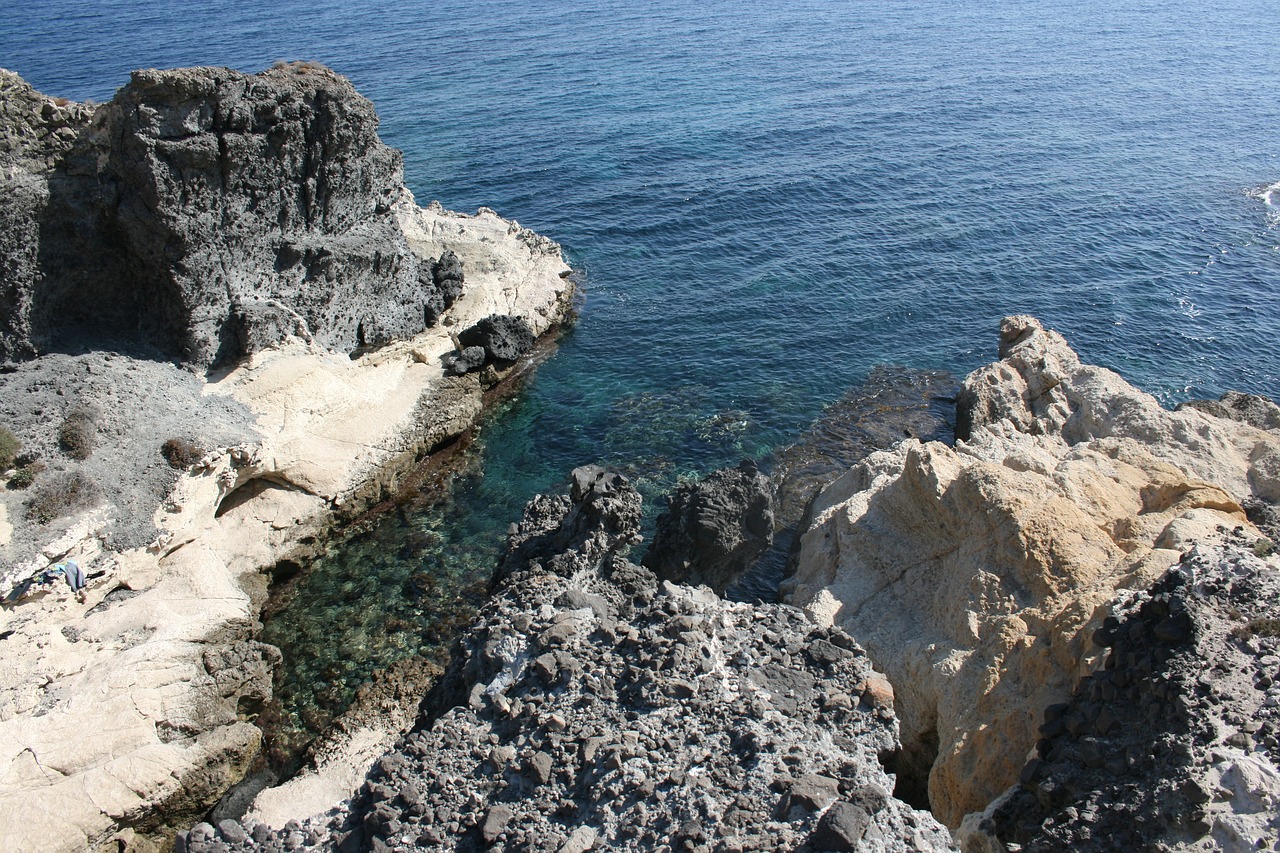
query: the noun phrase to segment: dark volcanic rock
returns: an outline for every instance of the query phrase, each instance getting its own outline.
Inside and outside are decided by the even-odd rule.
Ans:
[[[839,629],[820,628],[794,607],[730,603],[704,590],[657,582],[650,571],[627,560],[627,548],[638,540],[641,498],[624,478],[598,467],[575,470],[571,495],[535,497],[512,532],[495,594],[456,651],[449,674],[429,697],[421,724],[380,762],[351,806],[303,824],[322,849],[479,851],[692,850],[810,850],[819,838],[886,851],[951,849],[949,833],[934,820],[886,794],[893,784],[880,762],[898,749],[896,720],[890,707],[870,699],[877,676],[865,654]],[[233,827],[218,838],[193,829],[185,842],[190,850],[248,850]],[[248,827],[258,846],[287,846],[288,832]]]
[[[966,850],[989,850],[993,838],[1024,851],[1094,851],[1188,848],[1201,839],[1220,849],[1273,849],[1280,838],[1280,574],[1274,565],[1256,557],[1251,542],[1234,538],[1219,546],[1199,545],[1152,587],[1125,602],[1094,636],[1094,643],[1110,648],[1103,668],[1081,680],[1069,702],[1046,708],[1037,753],[1022,771],[1020,785],[1006,793],[982,815],[968,818],[961,834]]]
[[[668,498],[668,508],[657,520],[654,539],[642,562],[662,579],[694,585],[705,584],[720,594],[753,561],[771,545],[773,538],[774,514],[771,482],[758,469],[754,462],[746,460],[737,467],[714,472],[701,481],[677,487]]]
[[[448,253],[437,265],[418,260],[405,241],[394,207],[406,202],[400,154],[379,141],[374,107],[344,78],[322,67],[304,63],[279,66],[252,76],[220,68],[138,71],[107,105],[58,105],[6,71],[0,74],[0,258],[0,359],[13,359],[110,335],[161,349],[197,367],[236,358],[293,334],[308,335],[327,347],[350,350],[413,335],[438,319],[462,287],[460,265]]]
[[[461,350],[448,353],[443,357],[443,365],[446,375],[459,376],[482,368],[485,364],[487,355],[482,346],[468,346]]]
[[[1193,400],[1178,405],[1177,409],[1194,408],[1215,416],[1245,423],[1260,429],[1280,430],[1280,406],[1266,397],[1234,391],[1227,391],[1217,401],[1207,400]]]
[[[478,346],[483,347],[491,361],[508,362],[518,359],[531,349],[536,339],[527,322],[522,317],[503,315],[491,315],[459,334],[459,339],[464,347]]]
[[[445,311],[455,303],[462,293],[464,280],[461,262],[452,251],[445,251],[439,260],[430,265],[428,282],[425,277],[428,271],[425,267],[420,268],[419,274],[426,294],[425,313],[425,321],[428,326],[437,324]]]
[[[1280,542],[1280,508],[1275,505],[1261,500],[1255,497],[1250,497],[1241,504],[1248,518],[1255,526],[1272,540],[1273,546]]]

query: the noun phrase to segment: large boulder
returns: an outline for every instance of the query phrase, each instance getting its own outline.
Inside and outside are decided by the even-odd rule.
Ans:
[[[642,562],[661,579],[694,585],[707,585],[720,594],[758,557],[770,546],[773,540],[774,514],[772,485],[752,461],[746,460],[737,467],[715,471],[700,482],[679,485],[669,496],[667,509],[658,517],[653,541]]]
[[[396,211],[413,202],[404,187],[401,154],[380,142],[375,108],[344,78],[321,66],[296,62],[249,76],[222,67],[138,71],[110,102],[96,108],[47,99],[8,71],[0,75],[0,225],[0,359],[15,359],[109,334],[172,355],[198,367],[236,358],[300,333],[329,348],[349,351],[412,336],[437,320],[458,296],[463,276],[456,256],[443,256],[438,263],[412,252]]]
[[[845,627],[867,650],[896,687],[904,744],[903,783],[952,827],[1014,783],[1039,735],[1032,709],[1064,701],[1077,677],[1098,661],[1088,641],[1117,589],[1146,587],[1194,543],[1220,527],[1252,530],[1240,504],[1271,489],[1270,463],[1280,451],[1278,434],[1190,409],[1172,413],[1107,369],[1083,364],[1061,337],[1028,317],[1011,317],[1001,325],[1001,361],[974,372],[964,381],[956,446],[908,440],[892,451],[873,454],[827,487],[815,500],[810,528],[803,534],[794,576],[784,585],[787,600],[805,607],[821,621]]]
[[[481,320],[459,334],[459,339],[464,347],[478,346],[484,348],[488,361],[511,362],[526,354],[534,346],[535,336],[527,321],[523,317],[506,315],[492,315]]]

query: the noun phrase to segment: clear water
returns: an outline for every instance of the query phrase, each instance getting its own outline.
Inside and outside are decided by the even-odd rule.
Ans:
[[[1169,403],[1233,388],[1276,396],[1280,377],[1280,18],[1273,0],[1046,1],[1042,0],[757,0],[529,2],[307,2],[0,0],[0,61],[49,94],[106,100],[134,67],[217,63],[253,71],[280,59],[320,59],[350,77],[379,107],[384,139],[405,151],[407,183],[419,198],[463,210],[487,205],[559,240],[590,286],[581,321],[521,397],[485,428],[482,475],[467,477],[439,521],[391,519],[392,542],[415,525],[434,524],[445,576],[489,565],[506,525],[533,492],[557,487],[575,464],[603,461],[626,466],[648,492],[794,439],[820,410],[881,362],[964,372],[994,357],[997,320],[1006,313],[1031,312],[1066,334],[1088,360],[1113,367]],[[333,630],[292,656],[351,660],[367,646],[412,652],[419,639],[393,640],[384,622],[347,643]],[[393,577],[428,561],[418,553],[380,560],[356,547],[335,557]],[[390,581],[357,596],[365,609],[398,611],[395,599],[366,600],[404,586]],[[283,639],[304,634],[304,617],[276,628]],[[315,598],[339,582],[316,572]],[[325,610],[331,628],[345,619]]]

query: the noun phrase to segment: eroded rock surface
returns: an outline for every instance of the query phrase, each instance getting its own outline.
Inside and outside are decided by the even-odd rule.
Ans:
[[[427,718],[395,750],[380,759],[361,795],[348,807],[276,830],[254,822],[196,826],[183,841],[188,851],[239,850],[301,842],[343,849],[388,849],[582,851],[592,849],[791,850],[942,850],[950,847],[950,836],[932,817],[892,798],[893,781],[882,765],[897,749],[892,689],[843,630],[818,627],[794,607],[729,603],[707,591],[662,582],[626,557],[639,532],[640,496],[621,476],[593,467],[575,470],[572,495],[535,497],[512,535],[498,590],[458,650],[450,675],[427,701]]]
[[[1199,545],[1147,590],[1125,596],[1095,635],[1095,642],[1108,648],[1102,668],[1080,680],[1068,700],[1046,708],[1034,757],[1023,767],[1018,784],[980,816],[970,816],[961,834],[967,850],[1000,850],[1011,844],[1024,851],[1108,851],[1120,849],[1215,849],[1237,851],[1275,849],[1280,830],[1280,565],[1259,557],[1248,538],[1232,535],[1223,543]]]
[[[669,495],[667,509],[658,517],[653,541],[642,562],[662,579],[694,585],[707,585],[721,595],[757,557],[772,545],[775,522],[773,488],[768,477],[761,473],[754,462],[746,460],[737,467],[714,472],[699,482],[680,485]]]
[[[290,335],[311,336],[324,347],[348,351],[412,336],[436,321],[456,297],[463,278],[455,259],[423,259],[410,250],[396,210],[407,203],[401,155],[378,139],[375,109],[346,79],[319,65],[295,62],[250,76],[220,67],[138,71],[109,103],[93,108],[41,96],[15,75],[0,70],[0,223],[0,351],[4,361],[106,338],[171,354],[199,368],[256,352]]]
[[[788,599],[855,636],[896,687],[905,754],[900,767],[945,823],[954,826],[1016,782],[1026,756],[1038,741],[1036,710],[1064,700],[1098,655],[1088,642],[1117,590],[1145,588],[1205,535],[1239,526],[1257,537],[1241,506],[1246,499],[1273,500],[1273,466],[1280,449],[1277,433],[1190,409],[1171,413],[1111,371],[1083,364],[1063,339],[1029,317],[1012,317],[1001,325],[1000,360],[964,380],[956,447],[908,440],[892,451],[874,454],[830,485],[815,501],[812,524],[802,539],[795,576],[787,582]]]

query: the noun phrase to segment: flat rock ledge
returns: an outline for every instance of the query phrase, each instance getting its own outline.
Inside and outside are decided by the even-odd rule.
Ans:
[[[730,603],[707,590],[657,581],[652,572],[627,560],[628,547],[639,541],[640,495],[620,476],[592,467],[575,470],[572,495],[535,497],[511,535],[497,590],[457,649],[451,669],[425,701],[422,723],[379,761],[358,796],[339,808],[274,829],[253,819],[199,825],[178,839],[183,851],[316,849],[333,850],[786,850],[953,850],[949,834],[934,818],[892,797],[894,778],[885,768],[898,749],[892,690],[858,645],[839,629],[819,627],[795,607]]]
[[[1002,323],[999,361],[970,374],[960,394],[956,445],[908,440],[890,451],[875,453],[828,485],[815,499],[791,577],[784,585],[786,600],[803,607],[822,624],[838,625],[854,636],[895,687],[904,751],[898,767],[918,803],[926,796],[935,815],[952,828],[1019,782],[1029,755],[1042,743],[1040,710],[1068,702],[1079,679],[1103,667],[1108,656],[1091,641],[1125,594],[1148,588],[1197,544],[1209,545],[1233,530],[1264,553],[1272,546],[1253,522],[1269,526],[1280,491],[1280,433],[1269,427],[1279,410],[1263,398],[1169,411],[1109,370],[1084,364],[1061,336],[1024,315]],[[1263,562],[1271,573],[1278,567],[1273,555]]]
[[[493,316],[519,317],[534,335],[546,335],[570,314],[574,287],[557,244],[483,208],[474,216],[418,206],[403,186],[398,155],[376,141],[373,108],[327,68],[289,66],[251,77],[220,69],[140,72],[107,114],[44,97],[12,76],[0,76],[0,157],[17,189],[0,199],[0,211],[25,223],[1,247],[22,275],[0,282],[0,300],[18,300],[1,335],[8,356],[24,357],[0,374],[0,408],[26,451],[47,465],[30,490],[0,489],[0,592],[7,592],[60,560],[76,559],[91,575],[82,601],[62,585],[40,588],[0,610],[0,848],[10,850],[154,849],[209,808],[244,772],[261,739],[252,719],[270,691],[276,649],[250,640],[276,561],[321,539],[336,516],[395,492],[398,475],[429,451],[475,424],[486,387],[528,366],[528,357],[495,359],[465,376],[445,376],[454,334]],[[73,331],[50,306],[79,298],[78,323],[92,293],[109,301],[117,291],[94,291],[84,268],[68,269],[76,243],[52,225],[72,207],[51,205],[47,177],[68,168],[67,153],[114,139],[136,140],[139,146],[100,161],[154,166],[153,212],[162,217],[173,267],[152,267],[145,297],[178,293],[157,350],[189,355],[186,365],[110,352],[57,352],[58,341]],[[268,137],[273,121],[286,147],[326,131],[340,136],[342,162],[329,168],[312,156],[281,159],[313,172],[302,176],[253,169],[253,157],[231,158],[223,196],[204,176],[219,163],[196,156],[220,135],[243,132],[241,155]],[[28,506],[43,477],[88,476],[100,485],[89,508],[45,520],[33,518]],[[72,162],[74,176],[54,181],[57,194],[92,185],[92,200],[140,229],[147,213]],[[98,412],[90,458],[74,459],[58,444],[56,425],[78,409]],[[170,274],[195,268],[178,257],[188,249],[214,267],[235,256],[242,242],[252,263],[224,267],[235,281],[209,282]],[[275,230],[225,233],[209,223],[257,197],[249,216],[275,218]],[[361,282],[332,324],[313,298],[326,281]],[[347,745],[352,763],[365,765],[389,746],[395,733],[358,731]],[[170,437],[188,440],[202,452],[178,472],[166,465],[159,448]],[[376,313],[383,283],[416,300],[413,318]],[[209,375],[194,375],[227,341],[249,343],[248,355]],[[239,297],[210,314],[190,311],[206,288]],[[65,265],[41,272],[31,265],[60,251]],[[247,102],[263,108],[225,116],[219,108]],[[266,249],[290,263],[255,265]],[[149,246],[138,229],[129,253]],[[106,135],[92,116],[123,132]],[[121,258],[105,259],[105,276]]]

